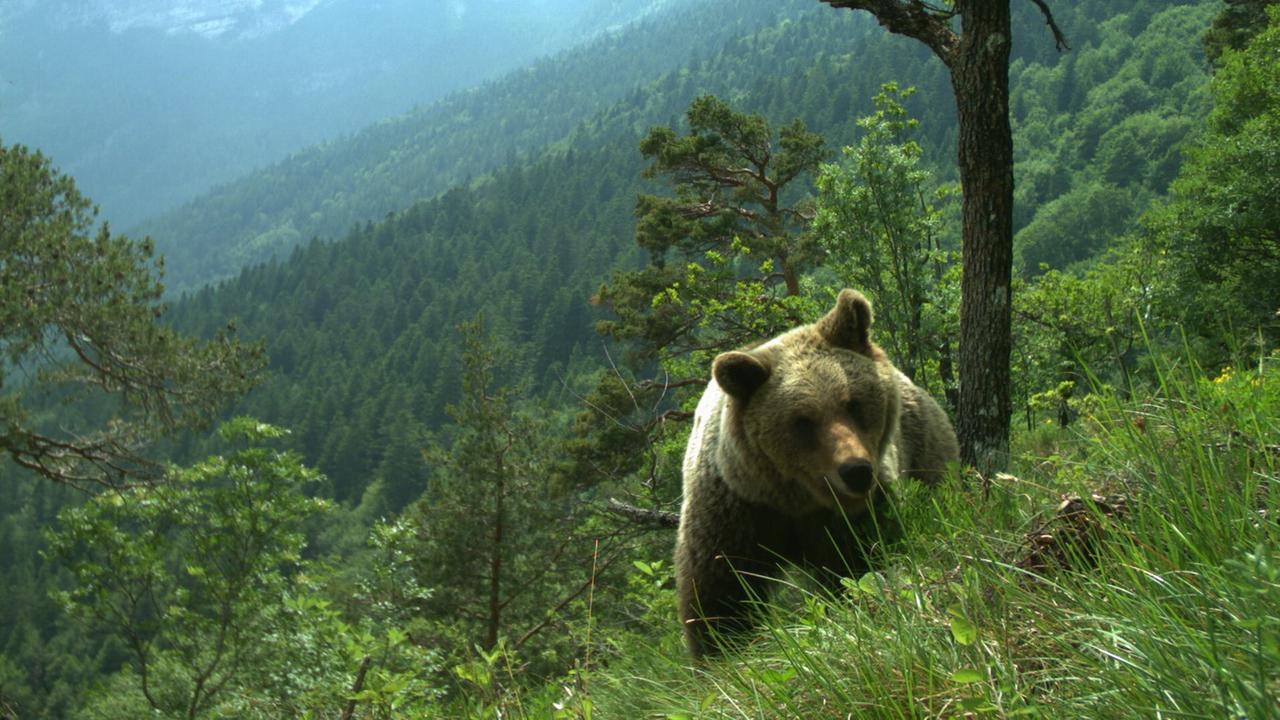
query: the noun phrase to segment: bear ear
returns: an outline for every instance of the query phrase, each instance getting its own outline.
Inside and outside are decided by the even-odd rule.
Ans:
[[[714,359],[712,371],[716,383],[730,395],[739,400],[745,401],[769,378],[771,371],[768,365],[761,359],[747,352],[734,351],[721,354]]]
[[[869,302],[860,292],[846,288],[841,291],[837,299],[835,307],[817,323],[817,330],[832,345],[868,355],[873,355],[869,332],[873,319],[872,309]]]

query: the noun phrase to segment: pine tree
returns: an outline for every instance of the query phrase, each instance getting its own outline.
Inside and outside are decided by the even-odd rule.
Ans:
[[[53,481],[80,486],[96,484],[119,485],[142,476],[155,476],[160,469],[140,452],[141,446],[160,432],[206,422],[225,399],[249,388],[262,361],[260,349],[229,341],[225,333],[206,343],[183,337],[156,321],[164,313],[150,239],[139,242],[112,234],[105,223],[94,229],[97,209],[78,192],[72,179],[56,171],[47,158],[22,146],[0,146],[0,382],[0,450],[22,466]],[[69,431],[43,430],[35,420],[35,408],[83,400],[96,401],[95,413],[106,420]]]

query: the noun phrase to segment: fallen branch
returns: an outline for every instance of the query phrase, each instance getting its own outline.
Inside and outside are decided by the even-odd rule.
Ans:
[[[1280,455],[1280,444],[1267,444],[1259,445],[1236,443],[1223,443],[1211,443],[1205,444],[1204,448],[1220,452],[1226,452],[1235,449],[1244,448],[1253,452]]]
[[[1083,569],[1095,563],[1099,545],[1113,529],[1112,522],[1126,516],[1130,510],[1130,501],[1122,495],[1105,496],[1093,494],[1086,498],[1075,496],[1065,497],[1051,518],[1026,535],[1022,555],[1014,564],[1018,567],[1039,574],[1060,569]]]

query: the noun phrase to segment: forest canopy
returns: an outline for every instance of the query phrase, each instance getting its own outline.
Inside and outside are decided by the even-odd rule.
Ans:
[[[1057,51],[1037,3],[1013,3],[1009,103],[1014,165],[1010,464],[1004,473],[958,472],[935,487],[894,486],[895,517],[910,531],[881,547],[874,571],[825,587],[801,569],[789,573],[743,653],[690,669],[675,618],[671,558],[688,422],[716,355],[819,317],[842,286],[861,288],[876,309],[872,335],[902,370],[952,412],[958,400],[961,218],[954,153],[958,126],[946,70],[922,47],[820,3],[719,0],[712,7],[676,9],[637,27],[673,29],[672,57],[644,58],[625,79],[602,78],[610,61],[658,41],[623,32],[422,112],[284,161],[157,223],[192,239],[184,260],[216,282],[166,299],[152,242],[114,234],[47,156],[17,145],[0,145],[0,449],[0,717],[756,717],[933,717],[955,714],[1056,717],[1265,716],[1275,707],[1279,662],[1270,628],[1280,617],[1278,472],[1280,225],[1280,11],[1249,2],[1046,2],[1072,50]]]

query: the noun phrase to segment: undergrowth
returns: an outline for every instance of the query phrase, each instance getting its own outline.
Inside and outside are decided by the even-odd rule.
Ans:
[[[650,582],[650,627],[623,633],[601,632],[592,665],[562,681],[522,694],[520,705],[491,706],[489,717],[641,718],[930,718],[935,717],[1280,718],[1280,354],[1210,377],[1196,368],[1163,363],[1153,390],[1127,399],[1103,390],[1084,401],[1080,422],[1068,429],[1039,428],[1014,442],[1035,451],[1017,456],[1010,473],[983,480],[960,476],[937,488],[903,487],[896,500],[908,533],[876,572],[848,580],[834,596],[795,574],[783,580],[788,589],[766,608],[758,639],[739,654],[691,667],[681,645],[669,590]]]

